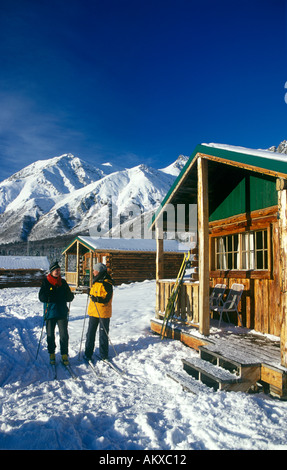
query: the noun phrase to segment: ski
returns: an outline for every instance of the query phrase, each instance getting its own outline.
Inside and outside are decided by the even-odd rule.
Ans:
[[[124,375],[125,373],[125,371],[124,371],[117,366],[111,361],[107,359],[104,359],[97,355],[95,356],[99,359],[98,360],[105,363],[110,367],[117,373],[120,375]]]
[[[57,378],[57,368],[55,363],[53,364],[51,363],[50,365],[52,369],[53,375],[53,380],[56,380]]]
[[[101,373],[96,366],[92,361],[93,360],[91,360],[84,358],[84,359],[86,363],[91,369],[96,377],[102,379],[102,375]]]
[[[64,367],[69,374],[73,380],[77,380],[78,378],[78,377],[73,370],[70,365],[71,364],[65,364],[61,361],[62,366]]]
[[[177,277],[176,281],[174,285],[170,296],[167,303],[164,317],[160,334],[162,340],[164,338],[166,329],[168,325],[169,321],[171,321],[174,315],[175,309],[175,305],[178,297],[179,291],[181,285],[187,268],[190,262],[191,251],[188,251],[185,255]]]

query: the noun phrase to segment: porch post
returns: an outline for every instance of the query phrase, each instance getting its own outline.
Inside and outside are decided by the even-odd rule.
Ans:
[[[162,279],[164,276],[163,270],[164,268],[163,256],[164,252],[163,247],[163,234],[161,228],[160,230],[157,224],[156,227],[156,280]]]
[[[65,252],[65,276],[68,271],[68,263],[69,265],[68,260],[68,254],[69,253]]]
[[[199,274],[199,332],[204,335],[209,335],[210,331],[209,293],[209,218],[208,195],[208,161],[202,157],[198,157],[197,163],[198,179],[198,252]]]
[[[286,280],[287,272],[287,219],[286,221],[287,213],[287,181],[280,178],[276,182],[276,188],[278,192],[279,227],[279,259],[280,267],[279,271],[280,279],[280,288],[281,294],[280,298],[281,312],[282,317],[281,318],[280,346],[281,350],[281,365],[287,368],[287,278]]]
[[[90,270],[89,283],[89,287],[91,288],[93,284],[93,252],[94,251],[90,250]]]
[[[160,285],[159,280],[163,278],[164,276],[164,263],[163,258],[164,254],[163,247],[163,233],[161,229],[159,227],[157,223],[156,226],[156,318],[158,318],[158,313],[160,309]]]
[[[76,287],[79,287],[79,271],[80,267],[79,250],[79,242],[77,239],[76,246],[77,251],[76,260]]]

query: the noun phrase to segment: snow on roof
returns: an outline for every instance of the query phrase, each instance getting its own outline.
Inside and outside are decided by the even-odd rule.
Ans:
[[[45,271],[49,269],[49,262],[47,257],[39,256],[0,256],[0,269],[40,269]]]
[[[118,250],[121,251],[156,251],[156,240],[152,239],[138,239],[130,238],[132,239],[118,238],[104,238],[84,236],[79,236],[78,239],[82,241],[94,249]],[[164,251],[175,252],[187,251],[189,247],[182,243],[180,243],[175,240],[164,240]]]
[[[210,143],[204,143],[200,145],[202,145],[206,146],[230,151],[235,152],[251,155],[269,159],[281,161],[287,163],[287,155],[278,152],[268,151],[270,150],[256,149],[251,149],[243,147],[224,144]]]

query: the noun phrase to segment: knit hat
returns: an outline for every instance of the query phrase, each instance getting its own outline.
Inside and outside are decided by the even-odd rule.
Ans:
[[[105,264],[101,263],[98,263],[94,265],[93,270],[98,271],[100,273],[106,272],[107,270],[107,266]]]
[[[57,260],[55,261],[50,264],[49,271],[50,273],[56,269],[60,268],[60,267]]]

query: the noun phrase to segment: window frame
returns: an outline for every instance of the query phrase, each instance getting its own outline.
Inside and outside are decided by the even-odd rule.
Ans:
[[[234,271],[235,273],[242,272],[255,272],[262,273],[271,272],[272,247],[271,240],[271,232],[270,227],[262,227],[251,230],[220,234],[213,236],[212,263],[215,271]],[[261,246],[259,246],[258,234],[261,233]]]

